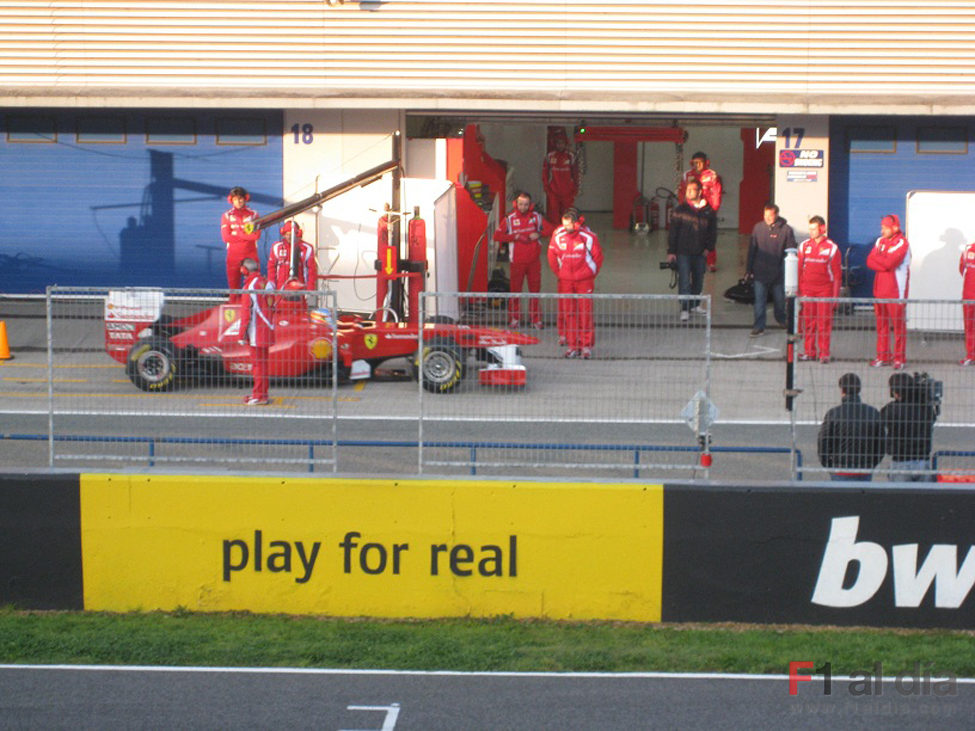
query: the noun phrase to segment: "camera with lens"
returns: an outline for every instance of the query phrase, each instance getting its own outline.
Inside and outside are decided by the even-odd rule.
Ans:
[[[913,391],[915,400],[919,402],[928,404],[940,409],[943,396],[943,392],[944,386],[943,382],[935,379],[925,372],[914,373],[913,380]]]
[[[659,266],[660,270],[677,270],[677,265],[676,261],[667,260],[659,262]]]

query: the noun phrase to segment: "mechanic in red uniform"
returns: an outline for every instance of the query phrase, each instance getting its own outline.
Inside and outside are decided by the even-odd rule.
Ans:
[[[563,294],[588,295],[594,291],[594,281],[603,261],[603,254],[596,235],[586,226],[577,209],[569,208],[563,214],[560,227],[556,229],[551,238],[548,250],[548,260],[551,268],[558,278],[558,293]],[[564,354],[566,358],[591,358],[594,341],[594,329],[592,301],[589,297],[559,298],[560,343],[563,338],[568,349]]]
[[[260,237],[260,231],[256,230],[247,234],[244,227],[258,218],[257,213],[247,206],[250,196],[244,188],[236,186],[230,190],[227,199],[232,207],[221,216],[221,236],[227,247],[226,270],[229,289],[240,289],[242,280],[241,265],[245,258],[251,258],[257,261],[258,255],[256,243]],[[231,293],[231,301],[235,301],[237,296]]]
[[[553,232],[555,227],[533,209],[531,194],[519,191],[513,203],[513,210],[500,224],[493,236],[496,242],[509,244],[510,276],[510,292],[520,294],[526,277],[529,291],[537,294],[541,290],[540,236],[549,237]],[[532,326],[539,329],[543,327],[539,298],[531,298],[529,302],[529,312]],[[518,327],[520,320],[520,298],[510,298],[508,304],[510,327]]]
[[[827,237],[825,220],[818,215],[809,219],[809,238],[802,242],[798,247],[799,296],[838,298],[842,279],[841,256],[837,245]],[[804,353],[799,355],[799,360],[804,361],[819,359],[822,363],[830,363],[830,347],[834,302],[803,302],[800,314],[800,323],[804,336]]]
[[[273,289],[281,290],[289,279],[294,279],[302,284],[302,290],[317,290],[318,269],[314,247],[302,239],[303,231],[294,221],[287,221],[279,229],[281,239],[274,243],[270,250],[267,263],[267,280]],[[291,275],[292,259],[292,238],[297,254],[296,267],[293,278]]]
[[[975,243],[970,243],[962,253],[958,269],[963,277],[962,300],[975,300]],[[975,365],[975,302],[968,304],[963,304],[963,317],[965,333],[965,341],[966,355],[959,365],[968,366]]]
[[[867,266],[875,272],[873,294],[876,299],[906,299],[908,295],[911,255],[908,241],[901,231],[898,215],[891,214],[884,217],[881,223],[881,236],[876,241],[866,260]],[[906,362],[906,302],[878,303],[874,304],[877,335],[876,358],[869,364],[874,367],[893,365],[894,369],[903,369]],[[890,332],[892,328],[894,335],[894,347],[892,352],[890,345]]]
[[[240,273],[245,279],[243,286],[244,292],[240,302],[240,333],[239,344],[248,346],[252,370],[253,384],[252,393],[244,399],[244,404],[250,406],[267,405],[269,401],[268,394],[269,389],[268,366],[269,352],[273,337],[273,326],[269,298],[266,293],[267,283],[260,273],[259,266],[256,259],[248,257],[243,260],[239,268]]]
[[[549,221],[558,226],[560,213],[572,207],[578,191],[579,177],[578,161],[573,153],[568,150],[567,140],[564,133],[554,137],[555,149],[547,154],[543,162],[543,186],[547,195],[546,214]]]
[[[698,151],[691,157],[691,168],[684,173],[678,192],[679,202],[685,202],[686,198],[685,194],[686,186],[689,180],[696,179],[701,185],[701,195],[716,213],[718,212],[722,201],[723,188],[720,176],[710,168],[710,162],[705,152]],[[716,248],[707,252],[707,263],[709,271],[716,272]]]

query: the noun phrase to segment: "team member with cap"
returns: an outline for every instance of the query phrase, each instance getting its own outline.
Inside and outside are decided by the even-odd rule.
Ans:
[[[875,272],[873,294],[876,299],[906,299],[908,295],[911,255],[908,241],[902,232],[898,215],[890,214],[883,218],[881,224],[881,235],[876,241],[866,260],[867,266]],[[906,362],[906,302],[882,303],[874,304],[877,336],[876,347],[876,358],[869,364],[874,367],[893,365],[895,369],[903,369]],[[893,351],[890,345],[890,333],[893,329]]]
[[[962,299],[970,302],[963,305],[963,314],[966,355],[959,365],[966,366],[975,365],[975,243],[971,243],[963,250],[959,265],[959,270],[963,278]]]
[[[603,254],[597,237],[587,226],[576,208],[568,208],[561,217],[562,224],[552,235],[548,250],[548,260],[551,268],[558,278],[558,290],[559,294],[588,295],[594,291],[594,281],[603,261]],[[567,358],[591,358],[594,341],[594,323],[591,297],[576,297],[559,298],[559,329],[560,341],[564,339],[568,349],[563,355]]]
[[[855,373],[845,373],[839,380],[841,395],[841,404],[830,409],[825,416],[818,434],[817,447],[821,465],[830,470],[832,480],[853,480],[870,481],[872,477],[871,471],[882,461],[885,452],[884,433],[881,417],[877,409],[860,400],[861,380]]]
[[[258,255],[256,243],[260,237],[260,231],[254,229],[251,233],[247,232],[248,224],[252,224],[258,217],[255,211],[247,206],[250,196],[244,187],[234,186],[226,198],[232,207],[221,216],[221,235],[227,249],[226,269],[228,289],[240,289],[242,280],[241,267],[244,259],[249,258],[258,261]],[[237,296],[232,294],[231,301],[235,300]]]

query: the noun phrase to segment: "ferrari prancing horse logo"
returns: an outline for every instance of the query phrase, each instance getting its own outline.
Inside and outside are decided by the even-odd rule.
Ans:
[[[375,348],[377,344],[378,340],[377,335],[369,333],[365,335],[363,341],[367,349],[371,350]]]

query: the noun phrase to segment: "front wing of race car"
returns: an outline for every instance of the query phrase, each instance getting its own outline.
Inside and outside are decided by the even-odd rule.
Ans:
[[[522,364],[520,348],[516,345],[509,345],[490,347],[485,350],[493,362],[478,371],[478,379],[480,384],[486,386],[503,386],[524,387],[527,382],[527,376],[526,367]]]

